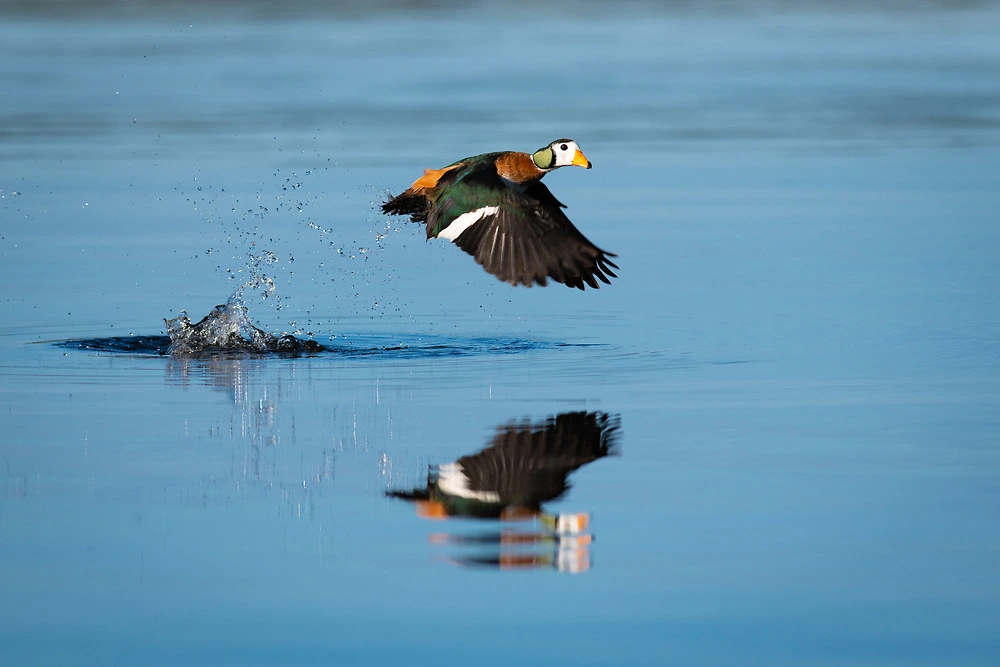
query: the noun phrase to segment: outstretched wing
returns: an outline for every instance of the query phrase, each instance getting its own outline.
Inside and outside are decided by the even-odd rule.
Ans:
[[[428,237],[441,237],[451,240],[468,253],[491,274],[514,285],[546,285],[548,278],[582,290],[587,285],[598,289],[599,281],[609,284],[617,265],[608,258],[616,256],[596,247],[574,226],[561,210],[563,206],[540,181],[521,192],[509,188],[491,166],[457,173],[455,180],[443,186],[427,217]]]

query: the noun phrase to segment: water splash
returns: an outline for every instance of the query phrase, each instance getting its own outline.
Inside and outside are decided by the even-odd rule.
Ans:
[[[247,307],[238,301],[238,296],[234,295],[228,303],[217,306],[204,318],[193,324],[185,311],[173,319],[165,319],[170,343],[167,352],[172,355],[195,355],[224,353],[291,354],[314,353],[327,349],[314,340],[300,339],[290,334],[270,334],[253,325],[249,318]]]
[[[252,251],[248,253],[249,262],[247,268],[250,274],[248,279],[240,285],[227,301],[228,305],[245,307],[244,295],[249,291],[259,296],[262,301],[272,301],[275,310],[282,310],[281,296],[277,292],[274,277],[266,271],[280,262],[275,253],[269,250],[265,250],[256,255]]]
[[[250,324],[234,326],[231,311],[240,307],[227,304],[216,307],[210,315],[196,323],[192,323],[185,312],[175,318],[164,321],[174,330],[172,335],[137,335],[45,341],[65,349],[116,354],[189,357],[212,357],[239,356],[246,354],[311,355],[315,353],[353,359],[391,359],[395,361],[500,356],[562,351],[577,352],[592,348],[612,349],[604,345],[497,337],[444,336],[415,334],[356,334],[349,336],[302,340],[290,334],[269,334]],[[247,320],[245,311],[238,319]]]

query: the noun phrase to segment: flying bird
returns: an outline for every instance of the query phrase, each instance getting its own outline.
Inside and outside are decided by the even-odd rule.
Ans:
[[[487,153],[462,159],[441,169],[429,169],[406,190],[383,204],[382,211],[387,214],[409,215],[412,220],[426,224],[427,238],[443,238],[453,242],[470,255],[489,273],[513,285],[546,285],[549,279],[583,290],[587,286],[599,288],[599,281],[608,284],[618,266],[609,258],[617,256],[595,246],[571,222],[562,211],[564,207],[540,180],[549,172],[562,166],[577,166],[589,169],[593,166],[571,139],[559,139],[531,154],[511,151]]]

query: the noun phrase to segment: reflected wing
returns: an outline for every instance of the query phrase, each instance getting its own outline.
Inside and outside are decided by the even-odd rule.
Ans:
[[[503,504],[536,507],[561,495],[568,489],[567,475],[586,464],[606,456],[616,448],[620,430],[620,419],[601,413],[576,412],[561,414],[542,423],[515,423],[500,427],[490,446],[476,454],[463,457],[457,461],[468,481],[468,487],[474,491],[495,493]]]

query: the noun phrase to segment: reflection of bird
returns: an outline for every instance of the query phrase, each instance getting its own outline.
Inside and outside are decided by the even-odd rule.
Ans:
[[[598,280],[607,283],[618,267],[608,258],[616,256],[596,247],[578,231],[562,211],[563,206],[540,181],[546,173],[562,166],[580,166],[589,169],[591,164],[571,139],[559,139],[532,154],[511,151],[490,153],[469,157],[437,170],[428,169],[410,188],[386,202],[382,207],[384,213],[410,216],[413,221],[426,223],[427,238],[439,237],[450,240],[475,258],[488,272],[513,285],[546,285],[548,278],[582,290],[585,284],[598,289]]]
[[[568,490],[567,476],[581,466],[608,455],[616,449],[620,430],[620,419],[601,413],[576,412],[560,414],[540,424],[511,424],[500,427],[489,446],[477,454],[469,455],[431,470],[426,488],[409,491],[390,491],[386,495],[418,502],[418,512],[429,517],[461,516],[479,518],[520,518],[539,514],[542,503],[556,499]]]

